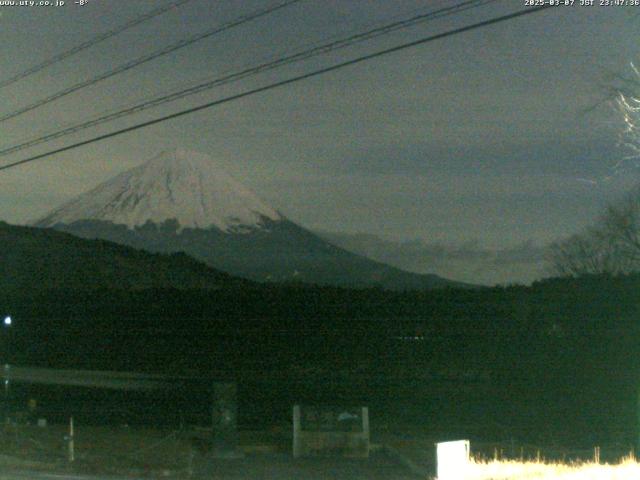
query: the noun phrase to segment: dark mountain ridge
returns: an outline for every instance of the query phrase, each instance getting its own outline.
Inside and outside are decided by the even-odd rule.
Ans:
[[[160,288],[187,289],[215,289],[247,282],[215,270],[181,253],[167,254],[155,254],[103,240],[89,240],[49,229],[15,226],[0,222],[0,264],[4,273],[0,277],[0,289],[7,291],[49,290],[134,289]]]

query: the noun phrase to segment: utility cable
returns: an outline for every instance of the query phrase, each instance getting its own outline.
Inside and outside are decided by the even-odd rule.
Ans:
[[[400,51],[466,32],[478,29],[548,9],[553,6],[548,4],[541,6],[520,10],[513,13],[494,18],[409,42],[385,49],[304,74],[293,77],[207,103],[135,125],[56,149],[21,160],[6,165],[0,166],[0,171],[31,162],[86,145],[110,138],[193,113],[253,95],[295,83],[347,67]]]
[[[82,89],[156,59],[210,37],[253,20],[267,15],[290,5],[300,2],[301,0],[287,0],[274,6],[259,10],[249,14],[238,17],[215,28],[185,39],[121,65],[109,71],[71,86],[55,93],[45,98],[1,116],[0,117],[0,122],[3,122],[43,106],[73,93]]]
[[[180,6],[193,0],[178,0],[169,5],[152,10],[125,23],[113,29],[98,35],[88,40],[54,56],[7,79],[0,82],[0,89],[13,84],[44,69],[76,54],[136,26],[141,24]]]
[[[226,75],[167,95],[157,96],[130,107],[98,117],[22,143],[17,145],[0,149],[0,156],[5,156],[30,147],[75,133],[120,118],[171,102],[252,76],[290,64],[308,59],[318,55],[325,54],[405,28],[415,25],[422,22],[450,15],[498,1],[499,0],[469,0],[456,5],[417,15],[403,20],[397,21],[311,48]]]

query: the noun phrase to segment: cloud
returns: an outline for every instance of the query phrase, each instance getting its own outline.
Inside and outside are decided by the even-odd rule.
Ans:
[[[321,231],[317,233],[329,241],[345,249],[400,268],[418,273],[436,273],[445,277],[472,283],[491,285],[509,283],[521,283],[528,284],[545,276],[546,270],[545,258],[548,246],[536,244],[529,240],[508,248],[489,248],[481,246],[479,241],[471,241],[455,245],[449,245],[442,243],[429,243],[422,240],[404,241],[391,241],[372,234],[351,234]]]

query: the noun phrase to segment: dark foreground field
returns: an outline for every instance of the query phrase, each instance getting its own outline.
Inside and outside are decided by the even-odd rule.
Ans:
[[[190,426],[178,429],[131,426],[91,426],[76,424],[74,461],[70,463],[66,425],[55,425],[42,428],[31,425],[6,426],[0,434],[0,479],[20,478],[95,479],[114,478],[220,479],[273,480],[296,479],[324,480],[429,479],[434,477],[436,468],[435,443],[444,439],[441,435],[419,428],[386,429],[374,427],[369,459],[346,458],[331,456],[294,459],[291,454],[291,428],[287,425],[256,431],[240,431],[237,458],[216,458],[207,451],[211,429]],[[471,440],[473,457],[508,466],[516,463],[549,469],[544,462],[568,464],[594,461],[594,449],[563,449],[545,445],[486,443]],[[611,445],[598,448],[599,462],[616,464],[630,452],[627,446]]]
[[[68,457],[67,429],[62,426],[50,426],[43,428],[32,426],[14,426],[3,430],[0,445],[0,464],[1,478],[23,475],[27,472],[67,476],[150,478],[262,479],[266,480],[302,478],[311,480],[332,479],[338,480],[413,479],[418,476],[392,455],[386,453],[382,445],[375,444],[369,459],[329,457],[294,459],[291,454],[290,431],[278,429],[258,432],[241,432],[238,458],[228,459],[213,458],[206,450],[206,440],[211,433],[204,429],[188,428],[176,431],[131,427],[78,427],[75,438],[75,461],[70,463]]]
[[[209,465],[204,466],[201,471],[202,477],[217,479],[253,479],[276,480],[300,478],[311,480],[328,480],[332,479],[359,480],[394,480],[416,479],[416,476],[383,453],[374,453],[369,460],[332,458],[293,459],[287,454],[257,455],[249,456],[242,460],[228,461],[211,461]]]

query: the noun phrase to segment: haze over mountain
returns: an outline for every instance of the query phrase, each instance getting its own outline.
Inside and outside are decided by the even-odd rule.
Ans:
[[[465,282],[484,285],[511,284],[529,284],[550,275],[547,259],[550,246],[537,244],[531,241],[524,242],[505,248],[493,248],[481,245],[479,241],[472,241],[460,244],[448,244],[417,239],[403,241],[388,239],[375,235],[363,233],[355,234],[314,230],[314,232],[331,243],[347,250],[404,270],[417,273],[431,272]]]
[[[377,285],[395,289],[427,288],[458,285],[437,276],[410,273],[349,252],[330,243],[291,221],[227,174],[207,155],[179,149],[160,155],[141,165],[118,175],[68,202],[34,223],[37,227],[51,227],[87,238],[101,238],[155,252],[172,252],[183,251],[197,259],[231,274],[262,281],[295,281],[356,287]]]

